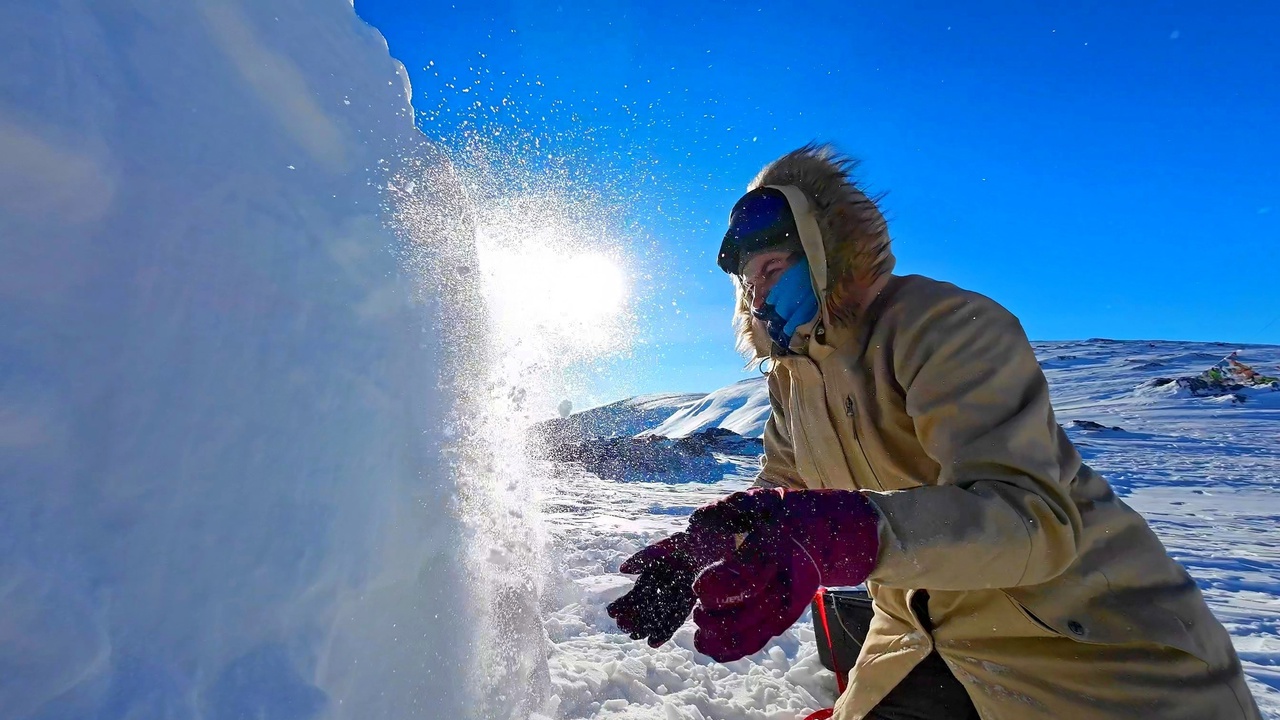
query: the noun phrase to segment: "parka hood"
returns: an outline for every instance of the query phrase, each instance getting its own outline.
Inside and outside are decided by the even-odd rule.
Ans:
[[[874,199],[867,195],[852,176],[859,162],[825,145],[810,144],[787,154],[765,166],[748,187],[748,191],[764,186],[777,187],[787,194],[799,224],[804,225],[811,219],[817,235],[804,245],[813,272],[815,289],[822,304],[822,319],[833,326],[852,326],[857,316],[859,299],[882,277],[892,272],[895,263],[886,222]],[[735,315],[739,350],[751,361],[770,356],[771,343],[766,332],[752,316],[749,302],[736,280],[737,300]]]

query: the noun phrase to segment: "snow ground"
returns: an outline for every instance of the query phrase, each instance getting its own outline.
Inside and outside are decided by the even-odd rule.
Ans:
[[[1280,720],[1280,534],[1275,530],[1280,513],[1280,392],[1252,392],[1244,404],[1143,387],[1152,378],[1196,374],[1235,348],[1211,344],[1085,341],[1036,344],[1063,423],[1090,463],[1106,475],[1123,497],[1147,517],[1173,554],[1197,579],[1213,608],[1230,631],[1265,717]],[[715,484],[611,483],[569,467],[550,468],[542,505],[553,544],[554,568],[543,598],[545,626],[551,645],[552,702],[546,711],[550,717],[632,719],[795,720],[834,701],[834,677],[820,666],[807,617],[759,654],[722,667],[692,652],[692,624],[684,626],[670,643],[656,650],[618,633],[603,608],[629,588],[629,580],[615,573],[620,562],[647,542],[681,529],[693,508],[749,484],[755,459],[735,458],[723,481]],[[1280,361],[1280,347],[1244,347],[1240,359],[1273,376]],[[1123,430],[1085,430],[1073,425],[1072,420],[1092,421]],[[750,397],[737,386],[729,386],[734,397]]]

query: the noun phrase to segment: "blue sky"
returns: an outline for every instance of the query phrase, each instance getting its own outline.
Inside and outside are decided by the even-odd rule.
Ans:
[[[728,325],[731,289],[712,262],[729,208],[761,164],[812,139],[830,141],[863,160],[862,179],[885,197],[901,273],[922,273],[990,295],[1018,314],[1032,339],[1122,338],[1280,343],[1280,226],[1280,2],[1068,2],[728,3],[425,3],[406,0],[356,0],[356,12],[380,30],[410,73],[420,125],[428,135],[456,148],[468,132],[491,139],[508,158],[527,156],[521,173],[548,173],[595,204],[630,259],[637,342],[628,354],[596,362],[578,405],[644,391],[713,389],[742,376]]]

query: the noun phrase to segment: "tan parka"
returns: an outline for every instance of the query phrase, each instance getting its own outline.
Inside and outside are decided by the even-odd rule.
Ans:
[[[1228,635],[1185,570],[1174,562],[1141,516],[1118,499],[1105,479],[1086,466],[1055,418],[1044,376],[1017,318],[989,298],[920,276],[895,277],[887,232],[876,205],[849,180],[851,162],[810,146],[767,166],[752,186],[771,185],[785,192],[792,206],[823,306],[819,318],[799,332],[788,355],[771,354],[766,334],[750,318],[746,297],[739,296],[740,346],[756,358],[768,357],[772,412],[764,434],[765,454],[758,485],[865,490],[881,514],[879,559],[867,585],[876,605],[871,631],[837,706],[836,720],[861,719],[934,648],[965,687],[983,720],[1116,719],[1255,720],[1260,717]],[[911,611],[911,597],[926,589],[932,632]]]

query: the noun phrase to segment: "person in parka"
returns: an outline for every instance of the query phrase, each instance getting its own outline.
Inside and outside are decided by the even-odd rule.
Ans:
[[[1142,517],[1119,499],[1104,478],[1085,464],[1054,416],[1045,379],[1018,319],[991,299],[923,276],[896,276],[885,219],[851,176],[856,163],[825,146],[808,145],[764,167],[733,211],[718,261],[736,285],[740,347],[754,360],[767,362],[771,405],[757,487],[695,511],[686,531],[649,546],[623,564],[621,572],[638,574],[635,587],[608,608],[622,630],[659,646],[694,612],[696,649],[723,663],[756,652],[801,617],[818,587],[865,584],[875,604],[871,628],[834,711],[836,720],[904,718],[1258,720],[1260,715],[1227,632],[1212,614],[1194,581],[1170,556]]]

